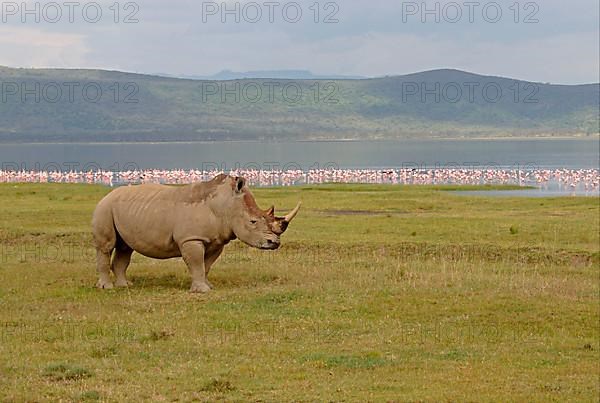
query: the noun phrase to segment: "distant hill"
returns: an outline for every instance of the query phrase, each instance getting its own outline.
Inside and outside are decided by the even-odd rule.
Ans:
[[[392,139],[405,138],[439,138],[555,135],[559,136],[596,135],[599,130],[600,84],[568,86],[533,83],[506,78],[485,76],[454,70],[437,70],[401,76],[354,80],[336,80],[257,78],[228,81],[182,79],[99,70],[17,69],[0,67],[0,142],[71,142],[242,140]]]
[[[307,70],[279,70],[259,71],[237,72],[226,70],[222,70],[221,72],[208,76],[186,75],[180,75],[176,76],[165,74],[156,74],[165,77],[179,78],[199,80],[235,80],[253,78],[290,79],[296,80],[301,79],[307,80],[310,79],[316,79],[320,80],[327,79],[335,80],[354,79],[365,79],[365,77],[359,76],[329,75],[317,75]]]

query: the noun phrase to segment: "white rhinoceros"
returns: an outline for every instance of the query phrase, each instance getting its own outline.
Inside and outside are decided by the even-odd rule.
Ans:
[[[280,237],[299,210],[300,202],[286,217],[275,217],[273,207],[265,211],[259,209],[243,178],[221,174],[210,181],[181,186],[170,186],[154,184],[120,187],[111,192],[99,202],[94,212],[92,223],[94,240],[97,253],[98,288],[113,288],[110,271],[115,274],[115,286],[127,286],[126,271],[134,251],[148,257],[160,259],[183,257],[192,277],[191,292],[208,292],[212,287],[207,279],[208,272],[222,252],[225,245],[237,237],[248,245],[261,249],[277,249],[280,244]]]

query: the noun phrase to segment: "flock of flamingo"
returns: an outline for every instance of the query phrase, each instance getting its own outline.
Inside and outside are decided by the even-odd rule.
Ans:
[[[559,190],[597,193],[600,189],[600,169],[544,169],[524,170],[484,169],[384,169],[380,170],[366,169],[320,169],[307,171],[297,170],[239,170],[228,172],[232,175],[245,177],[251,186],[288,186],[304,184],[344,183],[437,185],[444,184],[468,185],[504,184],[527,186],[534,186],[542,188],[552,185]],[[63,183],[78,183],[103,184],[111,186],[145,183],[184,184],[211,179],[222,171],[178,170],[166,170],[151,169],[119,172],[106,171],[71,172],[51,171],[0,171],[0,183],[44,183],[48,182]]]

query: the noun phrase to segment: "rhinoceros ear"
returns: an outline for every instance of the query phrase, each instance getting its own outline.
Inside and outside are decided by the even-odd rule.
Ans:
[[[235,180],[235,191],[239,193],[245,185],[246,182],[244,178],[240,177],[236,177]]]
[[[275,208],[276,207],[272,206],[267,210],[265,211],[266,215],[273,217],[274,216]]]

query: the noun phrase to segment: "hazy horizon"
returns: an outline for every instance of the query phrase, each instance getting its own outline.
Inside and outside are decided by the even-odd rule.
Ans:
[[[28,0],[23,3],[3,3],[0,15],[0,64],[12,67],[61,68],[85,68],[180,76],[211,76],[223,70],[239,72],[270,70],[308,70],[317,75],[380,77],[388,75],[401,75],[442,68],[450,68],[488,75],[559,84],[582,84],[598,82],[600,49],[598,22],[599,4],[578,0],[567,3],[557,0],[546,0],[542,3],[507,0],[495,2],[470,2],[476,6],[444,0],[439,1],[390,3],[382,0],[322,2],[276,2],[272,9],[259,2],[237,1],[199,3],[176,0],[167,4],[156,1],[117,3],[101,0],[95,8],[80,4],[71,9],[64,3],[42,3]]]
[[[344,79],[355,80],[375,79],[389,77],[398,77],[438,71],[459,71],[467,74],[471,74],[486,77],[494,77],[524,81],[530,81],[518,77],[497,75],[459,69],[451,67],[445,67],[394,74],[393,73],[377,76],[346,76],[334,74],[319,73],[306,69],[270,69],[250,71],[234,71],[227,69],[223,69],[214,73],[206,75],[201,75],[173,74],[162,72],[132,71],[110,68],[78,67],[66,67],[44,66],[36,67],[14,66],[0,65],[2,67],[16,69],[51,70],[95,70],[131,74],[135,74],[178,79],[192,79],[203,80],[207,79],[220,80],[230,80],[228,79],[213,78],[225,72],[237,75],[242,75],[247,73],[275,72],[283,76],[277,77],[262,76],[258,77],[245,77],[249,79],[257,78],[274,79],[294,79],[298,80],[309,79],[317,79],[330,78],[334,80]],[[547,82],[540,80],[531,80],[531,82],[555,85],[589,85],[600,84],[600,76],[595,82],[569,83]],[[309,78],[284,77],[284,73],[299,73],[298,72],[308,73],[314,76]]]

